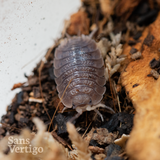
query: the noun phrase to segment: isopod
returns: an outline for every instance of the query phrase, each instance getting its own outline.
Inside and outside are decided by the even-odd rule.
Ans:
[[[56,77],[55,81],[57,85],[57,90],[59,94],[59,97],[66,108],[71,108],[75,109],[78,113],[74,118],[80,116],[84,111],[89,110],[94,110],[100,115],[103,121],[102,116],[98,110],[95,109],[98,107],[105,107],[115,112],[111,108],[104,105],[100,103],[106,90],[104,86],[106,82],[104,75],[104,61],[98,48],[95,41],[92,38],[93,32],[88,36],[82,35],[80,36],[76,36],[65,38],[63,42],[56,48],[54,60],[54,73]]]

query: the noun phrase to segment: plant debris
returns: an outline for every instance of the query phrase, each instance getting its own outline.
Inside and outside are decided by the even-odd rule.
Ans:
[[[87,13],[81,10],[80,11],[72,15],[70,19],[70,25],[68,26],[67,33],[70,35],[76,35],[80,33],[83,34],[88,35],[89,33],[89,29],[90,21],[87,16]]]
[[[131,59],[136,60],[142,57],[140,56],[142,55],[141,52],[140,53],[139,51],[131,55]]]
[[[94,133],[92,139],[95,140],[101,145],[113,143],[114,139],[115,140],[117,136],[118,135],[111,133],[110,134],[106,128],[98,128],[100,129],[96,129],[96,133]]]
[[[151,46],[153,40],[155,39],[153,35],[148,34],[146,38],[144,40],[143,44],[149,46]]]
[[[155,70],[152,69],[150,73],[156,80],[159,78],[159,73]]]
[[[149,62],[151,63],[149,63],[151,68],[154,69],[160,67],[160,61],[159,61],[154,58]]]
[[[132,47],[130,51],[130,54],[133,54],[137,52],[138,50],[136,48]]]
[[[134,47],[140,50],[143,46],[142,54],[143,58],[142,58],[137,61],[133,61],[128,64],[121,76],[123,85],[125,86],[127,92],[129,92],[129,96],[134,104],[136,111],[134,122],[134,126],[127,144],[127,153],[134,159],[140,160],[141,159],[149,160],[150,159],[154,159],[156,160],[159,156],[160,150],[157,148],[160,144],[158,139],[157,141],[157,135],[159,131],[153,128],[158,128],[159,115],[159,106],[160,102],[158,97],[159,83],[159,74],[156,70],[157,60],[155,59],[159,59],[159,54],[158,50],[160,42],[159,31],[160,19],[160,15],[158,15],[157,19],[148,27],[144,31],[141,38],[140,37],[141,42],[136,44]],[[127,54],[131,47],[126,45],[123,51]],[[155,79],[149,76],[150,73],[154,74]],[[140,84],[136,87],[131,87],[136,83]],[[145,139],[142,137],[145,133]],[[152,143],[152,149],[149,147]],[[155,68],[155,69],[151,71],[151,68]],[[145,40],[145,45],[143,44]]]
[[[130,136],[128,135],[123,134],[121,138],[115,140],[114,143],[122,148],[125,148],[127,140],[128,140]]]

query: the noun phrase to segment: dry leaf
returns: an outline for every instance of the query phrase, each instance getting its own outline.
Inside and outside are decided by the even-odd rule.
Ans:
[[[67,30],[67,33],[70,35],[77,35],[78,33],[88,35],[89,33],[89,29],[90,21],[88,17],[87,18],[87,13],[83,11],[80,10],[80,11],[72,15],[70,19],[70,24]]]
[[[99,30],[99,34],[103,32],[103,28],[107,21],[107,18],[105,17],[100,21],[98,22]]]
[[[100,0],[100,3],[101,9],[104,15],[108,15],[107,16],[115,14],[114,13],[114,9],[118,1],[119,0]]]
[[[91,154],[88,148],[88,142],[83,139],[82,138],[77,132],[76,129],[73,124],[72,124],[68,122],[67,123],[67,130],[69,134],[69,138],[70,138],[72,142],[75,146],[77,149],[78,155],[78,159],[81,160],[91,160],[90,155],[91,157]]]
[[[105,160],[103,159],[107,156],[104,154],[96,154],[95,157],[96,160]]]
[[[95,130],[98,132],[96,133],[94,133],[92,139],[96,140],[100,145],[108,144],[113,143],[117,136],[117,135],[110,132],[110,134],[106,128],[99,128]]]
[[[122,15],[123,19],[127,20],[132,13],[135,7],[139,4],[141,0],[126,0],[128,1],[124,0],[120,0],[120,2],[119,0],[116,8],[116,15],[121,17]]]
[[[115,144],[120,146],[121,148],[125,148],[126,147],[126,143],[130,136],[130,135],[123,134],[121,137],[121,138],[115,140],[114,142]]]
[[[153,58],[158,59],[159,55],[158,49],[160,48],[160,33],[159,35],[160,27],[160,13],[155,22],[145,29],[140,39],[142,43],[137,43],[134,47],[140,50],[142,49],[142,58],[138,60],[130,62],[129,64],[121,76],[122,83],[125,87],[136,109],[136,114],[134,120],[134,126],[131,135],[130,139],[128,141],[127,152],[132,159],[140,160],[144,159],[147,160],[151,160],[149,159],[155,160],[159,159],[160,155],[160,141],[159,136],[160,130],[159,126],[160,118],[160,102],[159,93],[160,83],[160,79],[156,80],[152,77],[147,76],[151,70],[149,63]],[[123,53],[129,55],[131,47],[127,45],[124,48]],[[149,34],[154,36],[154,39],[148,43],[144,43]],[[139,84],[137,87],[133,87],[134,84]]]
[[[160,110],[160,105],[159,92],[160,84],[160,80],[159,78],[155,84],[153,84],[152,92],[150,92],[147,99],[141,102],[137,103],[135,119],[134,120],[135,123],[133,129],[131,133],[131,136],[128,141],[127,146],[127,154],[134,159],[138,160],[142,160],[142,159],[146,160],[150,160],[150,159],[154,160],[158,160],[160,156],[160,140],[159,136],[160,130],[159,126],[160,118],[160,114],[159,116]],[[140,95],[143,95],[143,91],[142,94]]]
[[[17,83],[15,84],[14,84],[11,90],[13,90],[17,88],[19,88],[25,83]]]
[[[159,8],[160,6],[160,0],[156,0],[156,3],[157,1]]]
[[[89,146],[89,150],[94,154],[100,154],[104,153],[104,149],[96,146]]]

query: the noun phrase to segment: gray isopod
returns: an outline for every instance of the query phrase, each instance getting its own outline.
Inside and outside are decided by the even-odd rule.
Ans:
[[[89,110],[93,110],[99,107],[104,107],[109,108],[106,106],[99,106],[95,107],[102,99],[106,89],[104,86],[106,82],[104,75],[104,61],[98,48],[95,41],[91,38],[93,34],[92,32],[91,35],[87,36],[83,35],[79,36],[75,36],[67,38],[58,46],[55,52],[54,65],[54,73],[56,77],[55,81],[56,81],[58,93],[59,93],[59,97],[66,108],[71,108],[75,109],[79,113],[77,117],[84,111]]]

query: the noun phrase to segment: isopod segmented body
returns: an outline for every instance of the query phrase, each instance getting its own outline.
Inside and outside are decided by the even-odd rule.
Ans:
[[[55,81],[57,85],[57,89],[59,93],[59,98],[62,98],[62,103],[68,108],[82,107],[86,105],[94,105],[98,104],[101,100],[105,91],[106,90],[104,86],[106,82],[104,75],[104,62],[99,50],[97,47],[96,42],[88,36],[83,35],[81,36],[75,36],[64,40],[55,51],[54,66],[54,73],[56,77]]]

